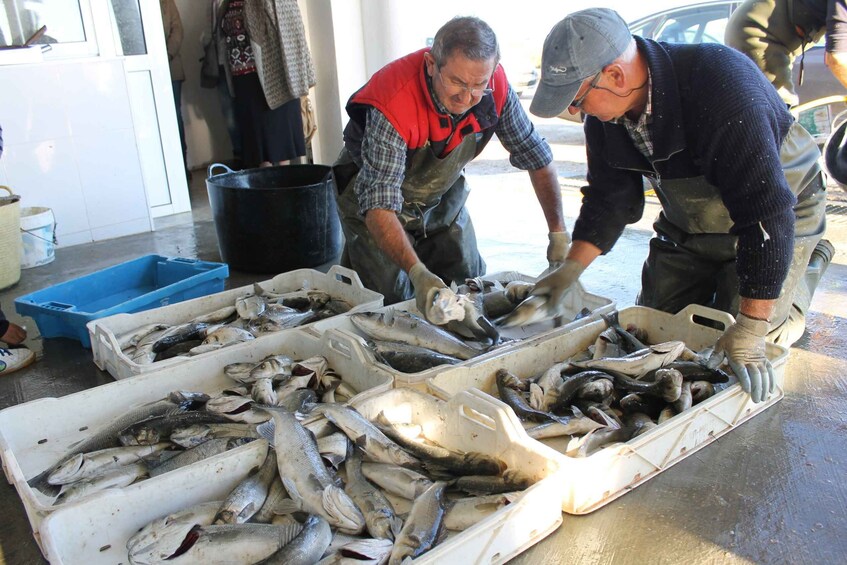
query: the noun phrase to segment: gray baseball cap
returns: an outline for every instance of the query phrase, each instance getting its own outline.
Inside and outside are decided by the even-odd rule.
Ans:
[[[553,117],[562,113],[573,101],[583,81],[595,75],[623,53],[633,38],[627,25],[617,12],[604,8],[592,8],[572,13],[553,27],[545,40],[542,54],[541,77],[529,110],[539,117]]]

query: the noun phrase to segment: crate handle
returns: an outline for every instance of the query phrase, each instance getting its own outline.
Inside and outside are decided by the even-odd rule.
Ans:
[[[192,258],[176,257],[172,257],[167,260],[167,262],[178,263],[183,263],[191,265],[202,262],[198,259]]]
[[[363,289],[364,287],[357,272],[351,269],[338,265],[334,265],[329,269],[328,274],[330,277],[344,284],[354,286],[359,289]]]
[[[343,357],[349,360],[353,358],[352,348],[350,341],[340,334],[331,331],[327,332],[324,337],[327,348],[337,353]]]
[[[458,394],[447,403],[458,407],[458,413],[467,418],[466,412],[468,408],[492,421],[495,426],[483,425],[478,419],[473,419],[474,422],[503,434],[511,441],[525,441],[527,436],[514,413],[506,404],[476,389],[469,389]]]
[[[684,318],[693,323],[699,323],[694,320],[695,316],[723,324],[726,329],[735,323],[734,317],[728,313],[701,305],[695,304],[690,304],[676,315]]]
[[[71,310],[75,308],[73,305],[54,301],[50,301],[41,304],[40,306],[46,308],[59,311],[64,311]]]
[[[207,178],[214,176],[213,170],[217,167],[221,167],[221,168],[225,169],[226,173],[231,173],[236,172],[230,168],[226,165],[221,163],[213,163],[209,165],[207,172]]]

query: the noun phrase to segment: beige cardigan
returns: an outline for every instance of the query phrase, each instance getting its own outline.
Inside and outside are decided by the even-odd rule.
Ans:
[[[306,96],[310,88],[316,84],[315,72],[308,45],[306,41],[304,27],[297,0],[246,0],[245,6],[246,24],[255,56],[259,78],[269,107],[274,110],[292,99]]]
[[[182,61],[180,53],[181,46],[183,39],[183,29],[179,13],[174,3],[174,0],[160,0],[160,8],[162,16],[164,33],[166,41],[166,45],[169,62],[169,68],[172,81],[181,81],[185,80],[185,75]]]

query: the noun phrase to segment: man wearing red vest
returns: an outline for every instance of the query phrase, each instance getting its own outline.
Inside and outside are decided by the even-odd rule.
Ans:
[[[498,62],[500,55],[496,37],[488,24],[474,17],[456,17],[438,30],[431,49],[422,49],[386,65],[350,98],[346,108],[350,118],[344,132],[345,147],[333,168],[338,190],[338,206],[346,241],[341,263],[356,270],[366,286],[385,295],[387,305],[416,295],[418,309],[427,317],[434,293],[451,282],[463,283],[465,278],[483,275],[486,266],[478,251],[473,226],[465,205],[469,190],[463,174],[465,165],[480,154],[494,133],[509,152],[512,165],[527,171],[550,230],[547,258],[553,267],[564,261],[570,242],[563,219],[560,188],[548,143],[536,132]]]

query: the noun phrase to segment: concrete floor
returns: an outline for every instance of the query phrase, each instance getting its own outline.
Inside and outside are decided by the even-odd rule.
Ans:
[[[724,437],[607,506],[587,516],[566,516],[560,529],[517,558],[515,563],[847,563],[847,484],[844,480],[847,458],[847,216],[843,215],[847,194],[833,188],[828,236],[839,250],[815,297],[805,337],[790,351],[784,400]],[[69,339],[41,339],[33,321],[17,318],[12,304],[15,297],[149,253],[220,260],[202,177],[198,171],[192,184],[192,213],[158,220],[155,232],[58,250],[53,264],[23,271],[19,285],[0,293],[0,303],[11,319],[27,325],[31,333],[27,344],[38,352],[40,360],[31,367],[0,379],[0,408],[43,397],[60,396],[112,381],[109,375],[96,369],[89,351]],[[489,273],[509,269],[535,275],[545,267],[546,229],[526,175],[509,168],[503,149],[494,143],[467,169],[474,189],[469,204]],[[621,308],[633,304],[658,202],[651,200],[642,221],[628,229],[612,253],[599,259],[582,277],[590,292],[614,299]],[[560,122],[540,120],[539,128],[552,144],[560,173],[569,228],[578,210],[585,160],[580,127]],[[0,486],[0,563],[25,564],[45,562],[32,538],[26,515],[12,485]],[[227,289],[270,277],[232,271]]]

